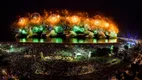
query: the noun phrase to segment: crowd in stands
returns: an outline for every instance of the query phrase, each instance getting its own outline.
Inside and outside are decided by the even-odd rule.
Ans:
[[[110,65],[105,63],[106,62],[97,62],[89,60],[74,62],[69,62],[61,60],[45,61],[41,60],[40,54],[38,54],[42,51],[43,52],[45,56],[50,55],[56,54],[61,50],[69,50],[69,47],[71,50],[69,51],[74,52],[77,48],[81,48],[85,51],[92,50],[98,48],[110,47],[110,45],[95,45],[94,47],[94,44],[90,45],[62,45],[58,44],[48,45],[40,44],[42,45],[34,44],[35,45],[27,44],[16,44],[19,46],[17,47],[24,46],[29,48],[25,48],[25,51],[21,53],[10,53],[12,54],[1,52],[0,59],[1,62],[0,67],[0,79],[3,80],[26,80],[30,79],[32,80],[35,78],[46,78],[44,77],[48,75],[53,76],[69,76],[82,75],[85,77],[79,78],[77,79],[84,79],[82,78],[87,77],[86,80],[92,78],[90,79],[96,80],[100,79],[102,80],[106,79],[106,75],[107,76],[107,80],[138,80],[142,79],[141,74],[142,76],[142,45],[138,45],[135,49],[130,49],[126,51],[120,53],[116,50],[113,57],[116,58],[116,57],[121,59],[125,62],[122,64],[117,65],[114,67],[107,66]],[[124,63],[125,67],[121,67]],[[87,74],[90,73],[92,73],[88,76]],[[87,75],[87,76],[85,76],[83,75]]]

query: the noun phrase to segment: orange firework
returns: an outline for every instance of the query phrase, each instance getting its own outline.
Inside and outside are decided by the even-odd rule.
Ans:
[[[33,24],[40,24],[42,21],[42,19],[39,13],[33,13],[31,16],[31,20],[29,21]]]
[[[20,18],[17,24],[19,27],[25,27],[28,23],[28,19],[29,18],[24,17]]]
[[[107,22],[105,22],[104,25],[107,29],[108,28],[110,24]]]
[[[117,28],[114,24],[111,24],[109,28],[108,29],[109,32],[113,32],[118,33],[119,32]]]
[[[94,25],[96,26],[100,26],[102,24],[101,21],[102,20],[96,20],[98,19],[94,20]]]
[[[67,18],[68,22],[71,24],[76,25],[80,23],[81,19],[79,16],[74,16],[76,15],[68,17]]]
[[[42,25],[43,23],[47,25],[49,25],[53,27],[59,25],[65,25],[71,27],[76,26],[74,25],[78,26],[83,27],[86,29],[92,30],[92,31],[96,30],[100,30],[99,29],[103,31],[112,32],[112,31],[116,33],[116,35],[119,31],[117,26],[114,22],[114,21],[101,15],[97,15],[91,18],[87,16],[89,15],[85,12],[70,12],[66,10],[60,10],[62,11],[57,10],[55,11],[45,11],[45,13],[44,17],[40,16],[40,14],[39,13],[35,13],[31,14],[29,19],[28,18],[24,18],[24,17],[19,19],[18,23],[15,23],[19,25],[17,26],[24,27],[29,25],[27,24],[35,24]],[[30,21],[28,20],[30,19]]]
[[[54,25],[60,22],[61,18],[61,16],[60,15],[52,14],[52,15],[48,17],[46,21],[49,22],[50,25]]]
[[[95,29],[99,28],[105,30],[106,31],[110,31],[108,32],[114,31],[116,33],[120,32],[119,31],[115,23],[111,20],[103,16],[97,15],[94,17],[95,18],[91,20],[91,29]]]

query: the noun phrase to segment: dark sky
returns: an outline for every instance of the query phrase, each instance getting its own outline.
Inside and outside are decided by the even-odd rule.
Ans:
[[[141,9],[142,11],[142,2],[141,4],[140,0],[3,0],[3,3],[1,0],[0,4],[0,8],[1,12],[0,11],[1,16],[0,20],[1,20],[0,24],[1,24],[0,32],[0,36],[2,36],[2,38],[0,38],[0,41],[7,41],[11,40],[12,37],[11,34],[12,33],[10,27],[11,23],[15,20],[18,15],[23,15],[28,12],[43,12],[44,9],[66,9],[80,11],[85,11],[89,13],[89,14],[93,14],[97,12],[100,12],[108,16],[113,17],[116,22],[118,25],[120,30],[120,34],[129,33],[132,35],[140,36],[141,38],[142,30],[142,22],[141,18],[142,14]]]

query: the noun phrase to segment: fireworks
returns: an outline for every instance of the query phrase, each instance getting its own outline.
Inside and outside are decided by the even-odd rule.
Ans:
[[[28,22],[28,18],[23,18],[25,17],[21,18],[20,18],[17,24],[19,27],[23,27],[27,26]]]
[[[51,25],[55,25],[60,22],[61,17],[59,16],[61,15],[57,15],[53,14],[54,15],[49,16],[49,19],[48,17],[46,22],[50,24]]]
[[[71,16],[68,21],[72,24],[78,24],[80,21],[80,17],[76,16]]]
[[[74,14],[66,10],[62,11],[57,11],[57,13],[49,11],[49,12],[46,11],[44,15],[45,16],[42,16],[38,13],[34,13],[29,16],[20,18],[18,21],[19,22],[15,22],[18,29],[23,33],[23,30],[25,30],[27,34],[31,34],[40,32],[42,33],[43,31],[47,34],[53,30],[58,33],[58,31],[62,33],[63,33],[65,29],[62,28],[65,26],[67,26],[70,30],[75,32],[77,34],[76,32],[85,33],[86,30],[87,31],[92,31],[90,32],[86,32],[87,33],[91,33],[102,35],[104,37],[108,35],[113,37],[117,37],[117,35],[119,31],[115,23],[111,20],[103,16],[97,15],[91,18],[89,18],[87,13],[80,13],[82,12],[76,13]],[[49,28],[48,29],[50,28],[49,32],[47,33],[45,29]],[[58,30],[59,29],[61,30]]]
[[[31,13],[31,18],[30,23],[33,24],[40,24],[42,22],[41,17],[39,13],[33,13],[32,15]]]

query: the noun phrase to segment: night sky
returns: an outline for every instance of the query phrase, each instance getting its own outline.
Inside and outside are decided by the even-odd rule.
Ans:
[[[142,35],[142,19],[141,21],[142,15],[142,4],[140,1],[136,0],[3,0],[3,3],[1,0],[0,5],[0,21],[1,19],[0,26],[0,37],[1,35],[0,41],[11,41],[13,36],[10,34],[12,34],[10,26],[16,19],[19,15],[23,16],[28,12],[39,12],[39,13],[43,12],[44,9],[67,9],[75,11],[83,11],[87,12],[91,15],[92,15],[98,12],[102,13],[107,16],[112,17],[118,25],[120,30],[120,34],[118,35],[128,35],[130,32],[130,36],[139,36],[139,38],[142,38],[141,33]]]

